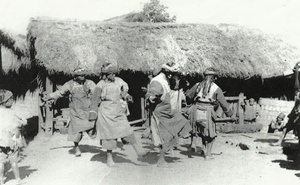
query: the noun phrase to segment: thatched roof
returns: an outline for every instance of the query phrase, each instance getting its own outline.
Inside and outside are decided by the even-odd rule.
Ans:
[[[11,33],[7,32],[9,31],[0,30],[0,41],[1,49],[2,61],[2,65],[4,73],[8,73],[10,71],[14,71],[18,72],[18,69],[23,65],[27,67],[31,64],[30,63],[27,44],[26,37],[22,35],[15,35]]]
[[[193,73],[202,73],[205,68],[212,66],[216,68],[220,71],[222,76],[228,76],[236,78],[246,78],[257,75],[266,75],[279,73],[292,67],[299,58],[296,48],[289,45],[280,40],[256,30],[252,30],[237,26],[231,25],[222,25],[218,26],[205,24],[180,24],[162,23],[158,24],[144,23],[134,23],[88,22],[53,20],[49,20],[33,19],[28,28],[29,37],[33,42],[34,49],[36,53],[35,58],[38,64],[44,67],[50,72],[62,72],[70,74],[79,64],[84,65],[89,69],[91,74],[97,74],[104,62],[109,62],[117,64],[119,68],[124,70],[141,71],[147,72],[153,70],[158,70],[163,63],[174,60],[182,65],[186,71]]]
[[[109,23],[115,22],[113,23],[122,22],[139,22],[137,21],[131,21],[136,18],[135,17],[139,16],[140,13],[132,12],[130,13],[129,13],[122,15],[114,17],[104,20],[104,22],[111,22]]]

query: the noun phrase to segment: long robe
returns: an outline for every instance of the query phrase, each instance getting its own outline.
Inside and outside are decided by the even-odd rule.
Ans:
[[[170,86],[166,78],[165,74],[161,73],[152,79],[149,85],[148,91],[145,98],[149,98],[150,96],[155,97],[159,101],[154,105],[153,116],[153,120],[151,128],[153,133],[154,140],[154,144],[157,145],[161,144],[165,144],[170,145],[167,147],[171,147],[176,136],[186,136],[192,130],[186,118],[182,116],[180,112],[176,111],[176,109],[172,109],[171,102],[171,91]]]
[[[127,83],[120,78],[115,76],[115,81],[111,82],[102,80],[98,83],[95,92],[95,98],[94,102],[101,102],[98,110],[97,129],[98,138],[107,140],[112,139],[122,138],[133,134],[133,130],[130,126],[126,114],[126,106],[123,101],[121,97],[122,91],[127,93],[129,89]]]
[[[74,134],[94,128],[95,124],[95,122],[93,121],[89,121],[89,112],[95,110],[92,110],[91,105],[91,98],[93,93],[96,86],[94,82],[90,80],[85,80],[84,84],[80,84],[73,80],[71,80],[67,82],[56,91],[50,94],[49,96],[53,99],[57,99],[64,96],[65,94],[70,93],[71,95],[71,99],[69,103],[70,119],[70,123],[68,128],[68,132],[70,135]]]

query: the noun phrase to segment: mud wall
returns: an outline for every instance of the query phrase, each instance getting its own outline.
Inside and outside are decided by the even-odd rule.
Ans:
[[[270,123],[272,119],[276,119],[276,118],[280,112],[282,112],[287,116],[291,111],[294,105],[294,101],[287,101],[274,99],[268,98],[260,98],[259,101],[259,117],[257,118],[257,122],[263,124],[263,130],[262,128],[261,132],[267,132],[268,128],[268,126]]]

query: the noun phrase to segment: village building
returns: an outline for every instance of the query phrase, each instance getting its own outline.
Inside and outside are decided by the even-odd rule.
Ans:
[[[233,25],[184,24],[164,23],[131,23],[119,21],[106,21],[102,22],[90,21],[58,20],[47,18],[32,19],[28,27],[27,40],[22,42],[27,50],[27,56],[22,58],[30,59],[30,68],[35,76],[35,88],[42,92],[51,92],[70,79],[75,68],[79,65],[83,65],[87,70],[87,76],[95,82],[99,82],[100,68],[106,61],[119,66],[119,76],[125,80],[130,86],[130,93],[134,98],[134,104],[130,105],[130,113],[129,120],[133,122],[145,118],[143,107],[143,92],[142,87],[146,87],[149,81],[148,74],[154,74],[158,72],[162,64],[171,61],[179,63],[182,67],[184,76],[189,82],[190,87],[199,79],[203,78],[203,71],[208,67],[213,67],[219,71],[220,75],[217,82],[225,92],[225,96],[235,101],[236,113],[241,116],[241,102],[250,98],[254,98],[258,107],[264,110],[268,105],[260,105],[270,99],[283,99],[293,101],[292,97],[293,91],[293,82],[276,84],[276,82],[262,81],[263,76],[275,75],[292,68],[299,57],[297,53],[297,49],[272,36],[265,34],[260,31]],[[64,125],[67,120],[66,112],[68,97],[63,100],[57,101],[53,108],[45,106],[41,101],[38,109],[40,118],[39,124],[50,133],[54,132],[53,119]],[[266,116],[263,110],[257,120],[257,122],[263,121],[264,129],[271,115]],[[288,111],[292,103],[288,103],[284,110]],[[2,43],[2,54],[6,46]],[[2,56],[3,62],[6,57]],[[275,109],[273,105],[269,106]]]

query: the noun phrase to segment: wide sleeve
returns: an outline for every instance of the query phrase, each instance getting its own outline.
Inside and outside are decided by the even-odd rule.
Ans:
[[[187,90],[185,94],[186,98],[186,102],[189,104],[193,103],[194,101],[195,96],[196,98],[198,84],[197,82],[192,88]]]
[[[128,93],[129,89],[129,87],[127,83],[123,80],[120,78],[119,78],[121,89],[122,91]]]
[[[231,117],[233,113],[232,112],[229,107],[229,104],[228,104],[222,91],[219,87],[216,91],[216,99],[217,101],[220,105],[224,112],[227,116]]]
[[[149,85],[146,95],[146,99],[150,99],[148,98],[152,97],[152,99],[158,99],[162,96],[164,91],[162,86],[161,83],[160,83],[156,81],[152,81]]]
[[[92,80],[88,80],[87,82],[87,86],[91,93],[92,94],[93,94],[96,87],[96,85]]]
[[[89,93],[91,100],[90,111],[89,116],[89,120],[95,120],[97,116],[98,110],[99,100],[95,99],[98,98],[100,98],[99,96],[97,97],[95,94],[95,90],[97,86],[96,85],[92,80],[87,80],[84,86],[85,86],[86,89]]]
[[[95,87],[94,91],[93,91],[91,99],[92,103],[91,107],[93,108],[91,109],[95,111],[98,110],[98,108],[101,102],[101,96],[103,88],[103,81],[101,80]]]
[[[56,91],[51,93],[47,96],[50,96],[47,98],[52,99],[54,99],[55,100],[62,97],[67,93],[70,92],[71,88],[71,83],[73,82],[69,81],[67,82],[57,90]]]
[[[98,112],[98,108],[101,102],[101,96],[100,98],[102,90],[100,87],[97,86],[96,85],[92,95],[91,100],[91,111],[89,112],[93,112],[97,114]]]

